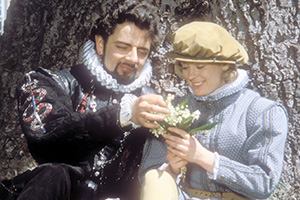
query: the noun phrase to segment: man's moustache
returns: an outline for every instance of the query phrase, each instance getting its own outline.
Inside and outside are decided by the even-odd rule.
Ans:
[[[118,64],[118,66],[121,65],[125,65],[131,68],[136,69],[137,67],[137,65],[136,64],[132,64],[124,62],[122,62]]]

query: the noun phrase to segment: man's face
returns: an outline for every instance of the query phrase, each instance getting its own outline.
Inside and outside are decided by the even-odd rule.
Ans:
[[[132,23],[128,22],[124,22],[126,23],[116,25],[116,27],[113,34],[108,37],[106,44],[105,45],[102,37],[98,35],[95,36],[96,47],[98,55],[103,55],[103,60],[105,68],[109,71],[112,76],[117,79],[119,83],[124,84],[128,84],[135,80],[140,74],[145,64],[150,52],[151,40],[149,36],[148,30],[142,30],[140,29]]]

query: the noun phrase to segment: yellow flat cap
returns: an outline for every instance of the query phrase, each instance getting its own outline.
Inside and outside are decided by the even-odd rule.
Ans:
[[[225,29],[218,25],[214,23],[208,22],[193,22],[183,26],[173,33],[173,51],[166,53],[166,56],[177,61],[191,62],[206,63],[225,63],[234,64],[238,63],[245,64],[248,60],[248,54],[239,42],[228,33]]]

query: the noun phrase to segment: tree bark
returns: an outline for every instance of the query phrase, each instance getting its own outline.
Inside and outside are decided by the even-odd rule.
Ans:
[[[299,121],[300,115],[297,111],[300,107],[300,82],[299,73],[300,51],[299,38],[300,0],[271,0],[267,1],[255,0],[248,1],[242,0],[152,0],[152,2],[160,8],[164,33],[164,39],[157,53],[153,57],[155,68],[155,78],[152,82],[156,85],[156,89],[162,93],[173,92],[183,96],[185,87],[184,83],[175,77],[172,66],[163,56],[165,51],[171,49],[171,33],[182,25],[195,20],[206,21],[211,21],[219,24],[229,31],[246,49],[249,55],[249,62],[243,68],[249,71],[251,81],[249,87],[260,92],[264,96],[284,104],[289,114],[289,133],[285,151],[285,162],[281,182],[273,195],[273,199],[299,199],[300,151]],[[12,0],[4,28],[4,33],[0,38],[0,97],[1,101],[0,108],[0,158],[1,162],[0,169],[0,179],[12,177],[30,168],[34,168],[36,164],[30,155],[18,121],[15,88],[24,74],[41,66],[48,69],[57,70],[68,67],[80,62],[79,53],[101,11],[102,0],[54,0],[50,1],[36,0]]]

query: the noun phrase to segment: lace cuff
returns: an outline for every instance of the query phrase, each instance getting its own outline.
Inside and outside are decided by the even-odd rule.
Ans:
[[[217,174],[219,170],[219,166],[220,158],[219,154],[216,152],[214,152],[214,163],[213,174],[211,174],[208,172],[207,171],[208,177],[209,179],[216,180],[217,178]]]
[[[125,94],[122,98],[120,104],[121,109],[120,110],[120,125],[123,127],[127,126],[131,124],[133,128],[137,128],[141,126],[139,125],[134,123],[129,120],[132,118],[132,102],[138,98],[138,97],[132,94]]]
[[[158,170],[163,171],[164,169],[168,167],[168,169],[169,167],[171,171],[171,168],[168,163],[163,163],[158,169]],[[183,174],[179,173],[176,178],[175,182],[178,184],[180,183],[182,175]]]

